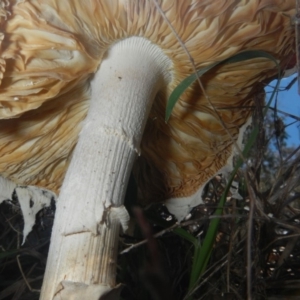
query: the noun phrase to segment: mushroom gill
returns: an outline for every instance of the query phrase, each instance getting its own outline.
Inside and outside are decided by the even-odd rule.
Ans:
[[[145,202],[161,201],[170,198],[191,196],[210,178],[226,165],[231,154],[233,141],[221,124],[199,87],[195,84],[183,95],[173,111],[171,119],[165,125],[164,116],[168,96],[178,83],[193,72],[189,59],[176,38],[151,1],[91,1],[87,4],[80,1],[33,1],[11,1],[10,11],[6,13],[5,37],[2,43],[1,60],[6,62],[6,69],[1,86],[0,105],[1,129],[0,173],[20,183],[38,185],[51,189],[58,193],[73,149],[76,143],[82,120],[86,115],[89,104],[89,78],[97,69],[106,50],[117,41],[133,36],[142,36],[160,47],[173,63],[173,81],[169,84],[165,93],[158,95],[151,111],[142,142],[142,154],[136,165],[137,180]],[[186,46],[194,60],[197,69],[222,60],[245,50],[265,50],[278,58],[284,68],[293,54],[294,36],[291,19],[295,11],[293,1],[248,1],[160,1],[161,8]],[[237,139],[240,128],[251,115],[247,106],[252,104],[254,95],[263,91],[263,82],[277,73],[273,63],[264,59],[253,60],[220,67],[201,78],[205,90],[234,139]]]

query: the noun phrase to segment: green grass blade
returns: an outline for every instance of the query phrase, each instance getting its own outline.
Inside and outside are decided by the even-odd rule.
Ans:
[[[243,160],[240,158],[234,169],[226,186],[214,215],[216,216],[210,223],[209,227],[202,246],[200,244],[194,237],[181,228],[178,228],[176,233],[184,238],[194,244],[194,255],[189,287],[189,293],[195,287],[205,270],[211,254],[218,230],[220,220],[217,216],[221,216],[231,184],[236,173],[243,163]],[[278,89],[280,82],[279,76],[280,74],[280,67],[276,59],[268,53],[263,51],[245,51],[220,62],[217,62],[198,71],[197,74],[192,74],[181,82],[174,90],[170,96],[167,105],[165,120],[167,122],[177,101],[184,92],[195,80],[218,65],[239,62],[256,58],[267,58],[274,62],[278,70],[278,81],[266,106],[263,113],[265,115]],[[243,153],[244,157],[247,156],[257,137],[259,130],[257,125],[253,130],[245,146]]]
[[[167,105],[165,117],[165,118],[166,123],[169,119],[173,109],[180,97],[188,87],[196,81],[197,77],[197,75],[200,77],[207,72],[219,64],[221,64],[218,62],[213,64],[198,71],[197,74],[193,74],[186,78],[179,84],[177,86],[173,91],[170,96],[168,100]]]
[[[0,252],[0,260],[10,257],[13,257],[19,252],[21,251],[18,249],[14,249],[16,250],[11,250]]]
[[[197,239],[192,235],[182,228],[177,228],[173,230],[174,233],[190,242],[196,247],[197,247],[199,243]]]
[[[211,221],[206,235],[202,246],[199,250],[197,257],[195,257],[190,277],[189,290],[190,292],[194,288],[200,278],[200,276],[204,273],[212,251],[213,245],[215,241],[216,235],[218,231],[218,226],[220,222],[220,218],[215,218],[211,220]],[[217,208],[213,216],[222,216],[223,207],[226,201],[226,190],[222,196]],[[227,194],[230,186],[229,183],[226,187],[228,187]]]
[[[207,264],[209,260],[218,231],[218,227],[220,222],[220,218],[214,218],[210,223],[209,227],[201,248],[195,246],[195,252],[194,261],[190,277],[189,291],[190,293],[200,280],[202,274],[205,272]],[[243,164],[243,160],[240,158],[237,163],[229,179],[221,198],[217,208],[214,214],[216,217],[222,215],[224,204],[225,206],[227,196],[233,180],[238,170]],[[251,149],[257,138],[259,130],[258,126],[254,127],[246,144],[244,148],[243,155],[246,156],[248,155]],[[280,80],[279,80],[275,87],[270,98],[266,107],[269,107],[279,85]],[[264,109],[264,116],[267,111],[268,110]]]
[[[277,61],[273,56],[268,53],[264,51],[256,50],[250,50],[235,55],[229,58],[219,62],[216,62],[208,66],[197,71],[197,75],[193,74],[186,78],[174,89],[169,98],[167,104],[165,119],[166,123],[168,121],[171,115],[173,109],[180,97],[189,86],[197,80],[197,77],[200,77],[218,65],[225,64],[234,63],[243,61],[256,58],[266,58],[272,60],[276,65],[280,73],[280,67]]]

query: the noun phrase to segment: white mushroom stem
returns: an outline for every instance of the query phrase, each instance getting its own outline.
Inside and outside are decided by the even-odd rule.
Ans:
[[[121,224],[125,231],[128,218],[128,214],[123,205],[127,184],[133,163],[139,152],[139,147],[148,115],[155,97],[170,79],[170,61],[159,48],[143,38],[132,37],[114,44],[105,54],[100,67],[91,83],[91,99],[90,108],[85,121],[59,196],[41,297],[42,300],[63,299],[99,299],[100,296],[116,286],[115,279],[119,229]]]

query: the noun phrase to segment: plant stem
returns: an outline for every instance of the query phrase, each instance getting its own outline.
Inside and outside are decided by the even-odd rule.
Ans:
[[[74,296],[84,299],[97,299],[108,291],[116,286],[115,279],[119,229],[121,224],[125,231],[128,215],[123,205],[126,189],[133,163],[139,152],[140,143],[149,112],[155,97],[169,79],[169,61],[159,48],[143,38],[133,37],[119,42],[112,46],[105,54],[102,62],[91,83],[91,99],[90,108],[85,121],[59,196],[41,298],[42,300],[55,299],[68,299]]]

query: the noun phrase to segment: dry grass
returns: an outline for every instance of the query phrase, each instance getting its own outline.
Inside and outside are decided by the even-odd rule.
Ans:
[[[299,285],[300,281],[300,179],[300,150],[284,146],[284,130],[278,131],[273,120],[272,110],[266,120],[267,124],[262,120],[261,107],[257,107],[254,116],[255,123],[260,126],[260,134],[248,160],[248,166],[240,169],[235,179],[239,184],[238,194],[229,195],[225,206],[218,233],[206,271],[191,296],[187,297],[190,274],[193,261],[193,251],[192,244],[175,234],[172,230],[179,226],[162,205],[157,205],[144,212],[136,209],[132,211],[134,220],[130,234],[122,236],[120,250],[136,245],[129,251],[119,256],[118,280],[125,284],[122,294],[122,299],[248,299],[291,299],[295,294],[300,293]],[[39,214],[37,224],[24,245],[20,245],[23,220],[17,203],[13,206],[3,203],[0,208],[0,261],[0,300],[11,299],[17,300],[38,299],[47,257],[51,228],[54,212],[51,208]],[[217,175],[207,186],[204,195],[205,205],[200,205],[193,210],[190,219],[183,222],[180,226],[202,242],[215,208],[226,185],[226,178]],[[132,180],[128,190],[127,201],[128,209],[134,205],[136,188]]]
[[[163,215],[165,220],[169,218],[163,207],[157,207],[151,211],[151,215],[148,219],[154,233],[162,231],[155,240],[147,235],[148,244],[133,249],[120,258],[128,271],[122,278],[128,284],[124,291],[124,299],[287,299],[300,292],[300,238],[300,150],[284,146],[284,130],[278,134],[270,116],[266,119],[267,125],[257,116],[261,115],[258,111],[255,115],[255,122],[260,123],[260,135],[249,159],[249,167],[240,168],[235,180],[239,183],[240,200],[237,196],[229,196],[222,216],[218,234],[207,269],[191,298],[186,298],[190,272],[193,261],[193,253],[191,244],[165,229],[174,228],[173,221],[159,221],[159,215]],[[218,176],[208,184],[204,197],[206,204],[196,207],[193,211],[190,219],[180,225],[198,238],[203,241],[212,214],[226,185],[226,179]],[[168,298],[157,290],[158,298],[152,298],[148,295],[157,287],[156,282],[166,283],[165,290],[169,291]],[[146,212],[142,223],[138,217],[138,224],[142,232],[146,222],[148,212]],[[123,243],[136,243],[125,238]],[[156,273],[151,269],[156,264]],[[148,293],[145,291],[149,285]],[[145,273],[147,280],[145,284]],[[277,150],[274,145],[278,146]]]

